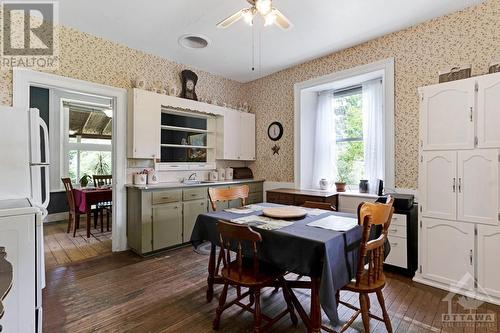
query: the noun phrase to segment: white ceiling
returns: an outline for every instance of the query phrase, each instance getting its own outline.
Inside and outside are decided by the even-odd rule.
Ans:
[[[227,77],[242,82],[247,82],[283,69],[363,42],[478,3],[483,0],[307,0],[274,0],[273,4],[291,20],[295,27],[286,32],[274,26],[265,28],[255,23],[256,47],[255,52],[256,70],[252,73],[252,28],[241,21],[225,30],[216,28],[216,23],[249,4],[243,0],[60,0],[60,22],[64,25],[178,62]],[[178,45],[178,38],[185,34],[201,34],[211,40],[208,48],[200,50],[184,49]],[[257,41],[260,34],[263,42]]]

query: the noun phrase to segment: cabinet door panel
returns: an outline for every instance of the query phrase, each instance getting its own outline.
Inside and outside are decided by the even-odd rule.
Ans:
[[[455,284],[460,281],[465,277],[466,279],[464,288],[472,290],[474,279],[473,253],[474,245],[474,225],[470,223],[423,218],[422,220],[421,237],[422,241],[420,250],[421,252],[420,260],[422,267],[422,274],[425,278],[446,284]]]
[[[223,153],[224,159],[229,160],[238,160],[240,156],[239,152],[240,148],[240,113],[236,111],[226,110],[224,117],[224,138],[223,140],[224,144]]]
[[[477,230],[477,272],[478,284],[481,292],[484,292],[491,296],[500,297],[500,267],[498,263],[498,259],[500,256],[500,227],[487,226],[483,225],[478,225]]]
[[[496,225],[498,224],[498,183],[499,179],[498,174],[498,150],[477,149],[470,151],[460,151],[458,154],[458,204],[457,219],[464,221]]]
[[[477,120],[478,126],[477,124],[478,147],[485,148],[500,148],[500,131],[498,130],[500,127],[500,73],[487,75],[476,78],[478,81],[478,90],[477,101],[478,105]]]
[[[152,207],[153,215],[153,250],[159,250],[168,247],[180,244],[182,243],[182,207],[181,203],[158,205]]]
[[[160,156],[160,135],[161,113],[161,105],[155,94],[135,89],[131,93],[133,100],[129,106],[130,120],[129,126],[131,132],[129,132],[131,142],[131,146],[129,154],[130,158],[151,158]]]
[[[256,142],[255,133],[255,115],[248,113],[241,113],[240,116],[240,160],[255,160],[255,146]]]
[[[423,152],[421,166],[420,190],[422,194],[421,202],[422,208],[422,216],[440,218],[453,220],[456,219],[456,185],[457,181],[456,172],[456,152]]]
[[[406,269],[408,268],[407,259],[407,239],[405,238],[390,235],[388,238],[391,248],[391,250],[385,261],[385,263],[398,267]]]
[[[423,98],[421,106],[421,130],[424,150],[465,149],[472,149],[474,146],[474,130],[473,113],[475,89],[475,80],[461,80],[423,88]]]
[[[192,231],[199,215],[207,212],[207,202],[206,198],[201,200],[196,200],[183,203],[183,242],[189,242],[191,237]]]

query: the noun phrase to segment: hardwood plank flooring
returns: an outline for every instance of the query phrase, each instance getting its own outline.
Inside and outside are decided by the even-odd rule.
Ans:
[[[45,256],[46,264],[46,268],[49,269],[62,265],[110,254],[112,250],[111,231],[107,232],[101,233],[99,224],[97,229],[93,228],[93,223],[91,230],[91,237],[87,239],[85,220],[81,219],[80,225],[75,238],[72,233],[66,233],[68,221],[64,221],[44,224]]]
[[[76,262],[70,262],[75,255],[66,254],[65,250],[56,256],[66,264],[53,266],[47,270],[47,287],[44,291],[44,332],[212,332],[212,322],[217,301],[207,304],[205,297],[208,256],[197,254],[189,246],[167,252],[150,258],[142,258],[130,252],[99,256]],[[383,291],[394,332],[497,332],[500,307],[484,303],[476,312],[489,312],[497,317],[496,327],[442,327],[442,314],[448,311],[448,304],[441,300],[447,295],[444,291],[414,283],[409,279],[393,274],[387,274],[387,285]],[[235,306],[223,313],[220,332],[251,332],[252,315]],[[264,312],[272,316],[286,307],[281,292],[273,293],[273,289],[265,289],[262,306]],[[272,332],[304,332],[305,328],[301,322],[298,327],[293,327],[288,315],[272,328]],[[297,290],[296,295],[305,308],[309,310],[309,294],[303,290]],[[358,295],[350,292],[341,292],[341,299],[352,304],[358,304]],[[371,332],[385,332],[385,326],[371,319]],[[340,319],[346,321],[353,312],[341,305],[339,312]],[[347,332],[363,332],[361,316]],[[376,298],[371,296],[372,312],[381,314]],[[465,313],[455,298],[452,308],[459,313]],[[53,236],[60,229],[48,230],[48,236]],[[82,251],[82,255],[92,256],[95,252]],[[75,243],[74,251],[83,245]],[[232,289],[228,297],[233,297],[235,293]],[[221,290],[220,286],[216,288],[216,296]],[[48,245],[50,252],[55,247]],[[55,253],[52,261],[57,261]]]

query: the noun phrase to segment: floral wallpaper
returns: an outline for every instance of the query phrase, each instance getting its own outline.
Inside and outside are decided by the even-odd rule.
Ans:
[[[60,45],[60,51],[59,68],[51,73],[64,76],[122,88],[131,88],[134,80],[138,77],[144,78],[150,87],[154,81],[160,81],[164,84],[175,83],[180,90],[180,73],[186,66],[124,46],[120,44],[66,27],[59,27]],[[209,99],[236,105],[244,102],[241,97],[242,84],[213,74],[192,68],[197,74],[199,78],[196,90],[199,98]],[[12,70],[0,70],[0,104],[12,105]]]
[[[240,83],[206,72],[192,68],[199,76],[197,91],[198,97],[235,105],[248,101],[257,120],[257,160],[250,164],[255,176],[269,181],[294,182],[293,124],[294,104],[294,84],[309,79],[391,57],[395,58],[395,151],[396,186],[402,188],[416,188],[418,175],[418,104],[417,87],[438,82],[438,70],[457,64],[473,64],[473,75],[487,73],[490,61],[500,60],[500,0],[487,0],[483,4],[432,20],[424,23],[296,66],[245,84]],[[55,74],[122,88],[130,88],[135,78],[142,77],[150,84],[158,80],[164,83],[175,83],[180,87],[179,74],[186,66],[85,33],[66,27],[60,27],[60,66]],[[0,75],[0,103],[12,105],[12,71],[1,70]],[[284,127],[284,135],[278,143],[281,148],[278,155],[273,155],[271,147],[276,144],[267,138],[267,126],[274,121],[280,121]]]
[[[272,181],[294,182],[294,136],[294,84],[313,78],[391,57],[395,59],[395,152],[396,187],[417,189],[418,169],[418,133],[419,109],[417,87],[437,83],[439,70],[453,65],[473,64],[473,75],[488,73],[489,62],[500,59],[500,0],[489,0],[480,5],[426,22],[422,24],[328,55],[282,71],[244,85],[244,89],[257,120],[257,159],[251,166],[255,176]],[[284,127],[284,135],[278,143],[281,147],[280,155],[273,155],[271,149],[274,144],[267,136],[267,126],[274,121],[281,121]]]

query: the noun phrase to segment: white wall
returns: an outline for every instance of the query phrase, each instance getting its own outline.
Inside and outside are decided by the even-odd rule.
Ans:
[[[301,158],[300,163],[301,165],[300,170],[301,174],[300,181],[300,188],[306,189],[319,188],[318,184],[312,184],[312,176],[314,153],[314,131],[315,127],[318,93],[314,91],[302,91],[301,95],[300,132],[301,140],[300,144]]]

